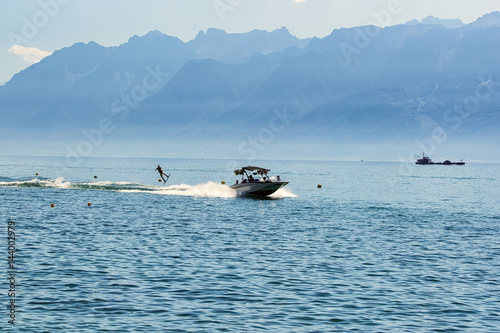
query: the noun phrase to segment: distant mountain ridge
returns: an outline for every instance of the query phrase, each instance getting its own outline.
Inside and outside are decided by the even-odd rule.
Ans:
[[[470,24],[470,26],[478,28],[483,28],[500,27],[500,12],[493,12],[491,13],[483,16],[474,22]]]
[[[415,20],[410,21],[405,24],[410,25],[416,25],[420,24],[431,25],[441,25],[447,28],[454,29],[460,28],[464,26],[465,24],[459,19],[440,19],[433,16],[428,16],[421,21]]]
[[[306,39],[302,40],[290,34],[286,27],[282,27],[281,29],[269,32],[258,30],[254,30],[250,32],[241,34],[230,34],[218,29],[208,29],[206,33],[200,31],[196,38],[187,44],[194,49],[196,54],[203,59],[211,59],[230,64],[240,64],[250,60],[253,53],[266,55],[272,53],[282,51],[289,47],[293,47],[302,48],[306,47],[310,39]]]
[[[152,142],[176,142],[180,145],[200,147],[189,151],[220,152],[217,143],[227,143],[223,156],[254,156],[249,151],[264,154],[266,148],[289,146],[299,147],[307,142],[321,146],[321,152],[335,157],[335,151],[324,151],[330,146],[346,144],[386,144],[393,141],[405,149],[429,137],[438,129],[447,132],[446,142],[497,142],[500,120],[498,116],[500,64],[497,59],[500,42],[500,13],[494,12],[466,25],[456,20],[442,20],[432,17],[416,22],[383,28],[365,27],[335,30],[324,38],[298,39],[283,28],[270,32],[255,30],[242,34],[232,34],[216,29],[201,32],[188,43],[154,30],[141,37],[133,35],[128,42],[116,47],[104,47],[94,43],[78,43],[60,50],[16,75],[0,89],[0,129],[4,142],[14,141],[27,148],[34,139],[59,152],[62,145],[75,144],[86,138],[81,132],[95,129],[105,119],[111,120],[114,129],[106,134],[105,144],[94,148],[105,152],[107,146],[141,147],[150,154]],[[7,153],[16,148],[4,145],[0,152]]]

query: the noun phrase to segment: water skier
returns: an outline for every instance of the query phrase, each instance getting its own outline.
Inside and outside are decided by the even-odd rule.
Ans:
[[[168,179],[169,179],[170,175],[171,174],[167,175],[165,174],[160,165],[158,165],[158,167],[154,170],[159,172],[160,176],[164,182],[165,184]],[[163,176],[166,176],[167,178],[166,180]]]

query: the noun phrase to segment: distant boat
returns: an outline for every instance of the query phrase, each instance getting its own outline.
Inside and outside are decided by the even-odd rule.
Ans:
[[[279,175],[277,180],[271,180],[267,175],[271,170],[259,167],[249,166],[234,171],[234,175],[242,175],[242,181],[229,186],[237,191],[239,196],[266,196],[270,195],[288,184],[288,182],[279,180]],[[253,175],[257,176],[254,179]]]
[[[446,160],[443,162],[433,162],[428,156],[427,158],[423,152],[422,157],[422,158],[417,160],[415,163],[415,164],[424,165],[465,165],[465,162],[461,161],[462,162],[452,162],[448,160]]]

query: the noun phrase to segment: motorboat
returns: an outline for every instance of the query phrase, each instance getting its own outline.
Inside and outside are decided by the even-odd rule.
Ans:
[[[452,162],[448,160],[446,160],[443,162],[434,162],[428,157],[423,153],[421,159],[416,159],[418,160],[414,163],[416,164],[425,165],[465,165],[465,162],[462,161],[458,162]]]
[[[235,181],[237,182],[229,187],[237,191],[238,196],[268,196],[290,183],[285,181],[280,180],[279,176],[275,179],[268,176],[268,173],[272,170],[254,166],[248,166],[235,170],[234,174],[242,177],[241,181]]]

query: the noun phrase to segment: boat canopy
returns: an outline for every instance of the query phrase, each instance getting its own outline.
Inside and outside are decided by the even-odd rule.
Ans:
[[[250,172],[257,171],[261,171],[265,173],[270,172],[271,170],[264,168],[253,166],[246,166],[248,167],[243,167],[240,169],[235,170],[234,173],[236,175],[243,175],[245,171],[252,171]]]
[[[253,166],[249,166],[247,167],[243,167],[242,170],[255,171],[260,170],[270,172],[271,170],[264,168]]]

